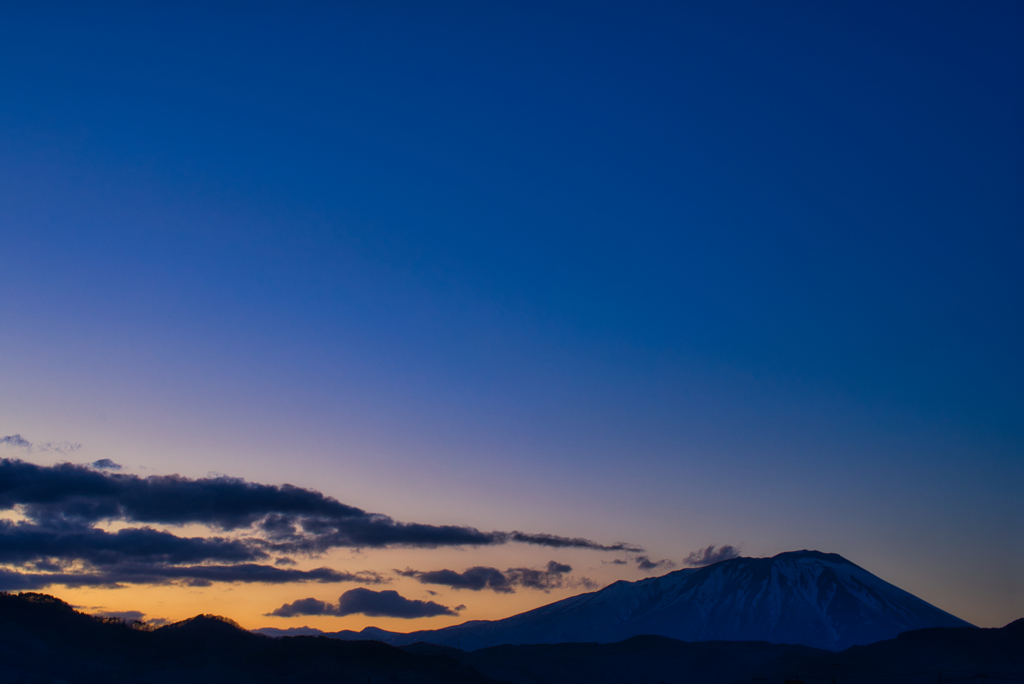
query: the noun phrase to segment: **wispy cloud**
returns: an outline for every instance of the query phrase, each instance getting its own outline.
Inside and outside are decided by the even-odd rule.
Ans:
[[[606,551],[617,551],[638,552],[644,549],[622,542],[605,545],[583,538],[569,538],[546,534],[531,534],[515,531],[510,533],[495,533],[503,535],[503,540],[559,548],[582,548]]]
[[[340,595],[337,605],[313,598],[301,599],[291,603],[287,603],[266,615],[281,617],[308,616],[343,616],[357,614],[362,614],[373,617],[390,617],[410,619],[445,615],[455,616],[464,606],[450,608],[432,601],[425,601],[405,598],[394,590],[375,591],[363,588],[355,588]]]
[[[32,448],[34,451],[45,452],[53,452],[65,455],[72,453],[82,448],[81,443],[76,443],[64,441],[58,442],[47,442],[34,444]]]
[[[692,567],[701,567],[738,557],[740,553],[740,549],[730,545],[725,545],[718,547],[711,545],[707,547],[690,553],[683,561],[684,565]]]
[[[79,443],[75,443],[64,441],[52,441],[35,444],[24,438],[19,434],[15,434],[2,437],[0,437],[0,445],[3,445],[14,448],[23,448],[30,452],[52,452],[59,453],[63,455],[76,451],[83,446]]]
[[[14,448],[22,448],[31,449],[32,443],[25,439],[19,434],[15,434],[2,437],[0,437],[0,445],[2,445]]]

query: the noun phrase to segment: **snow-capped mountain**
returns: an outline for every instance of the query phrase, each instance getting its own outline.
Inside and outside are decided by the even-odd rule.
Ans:
[[[690,641],[727,640],[756,640],[804,645],[835,650],[892,638],[904,631],[928,627],[962,627],[971,625],[888,583],[838,555],[811,551],[794,551],[767,558],[736,558],[697,569],[686,569],[635,582],[619,581],[601,590],[562,600],[503,620],[470,622],[444,629],[401,634],[370,628],[357,633],[336,634],[340,638],[369,638],[400,644],[422,641],[470,650],[503,644],[582,642],[614,642],[645,633]]]

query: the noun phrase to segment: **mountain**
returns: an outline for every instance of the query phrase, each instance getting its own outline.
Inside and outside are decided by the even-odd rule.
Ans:
[[[658,635],[686,641],[762,641],[802,645],[835,651],[896,637],[900,632],[931,627],[972,627],[967,623],[888,583],[838,555],[805,550],[783,553],[770,558],[735,558],[700,568],[686,569],[634,582],[619,581],[597,592],[582,594],[501,620],[469,622],[444,629],[399,634],[370,627],[362,631],[325,634],[340,639],[375,639],[398,645],[420,641],[470,650],[505,644],[535,644],[577,642],[612,643],[640,635]],[[287,633],[276,630],[261,630],[267,635]]]

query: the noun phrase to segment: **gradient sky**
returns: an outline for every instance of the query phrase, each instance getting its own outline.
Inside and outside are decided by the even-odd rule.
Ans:
[[[542,533],[637,545],[653,560],[681,561],[697,548],[730,543],[752,557],[805,548],[833,552],[979,626],[1000,626],[1024,615],[1024,10],[1020,2],[433,3],[7,3],[0,15],[0,436],[20,435],[33,446],[0,444],[0,456],[43,465],[111,459],[135,474],[227,475],[265,484],[295,484],[401,521]],[[441,589],[396,576],[388,587],[409,598],[467,605],[461,616],[406,620],[365,617],[269,618],[263,614],[296,598],[334,599],[355,585],[236,584],[45,590],[78,605],[179,619],[201,612],[223,613],[247,626],[413,629],[509,615],[580,591],[580,585],[502,594]],[[340,550],[302,562],[351,570],[542,567],[553,559],[598,584],[647,576],[631,554],[511,544],[484,548]]]

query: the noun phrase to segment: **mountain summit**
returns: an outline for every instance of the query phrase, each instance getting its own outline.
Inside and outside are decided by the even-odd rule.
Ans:
[[[599,591],[576,596],[502,620],[470,622],[444,629],[403,634],[368,628],[358,636],[401,645],[420,641],[472,650],[496,645],[577,642],[616,642],[637,635],[659,635],[687,641],[742,640],[797,644],[835,650],[892,638],[905,631],[929,627],[970,627],[966,622],[882,580],[839,555],[807,550],[783,553],[770,558],[735,558],[700,568],[685,569],[635,582],[618,581]],[[334,634],[339,638],[353,638],[354,632]]]

